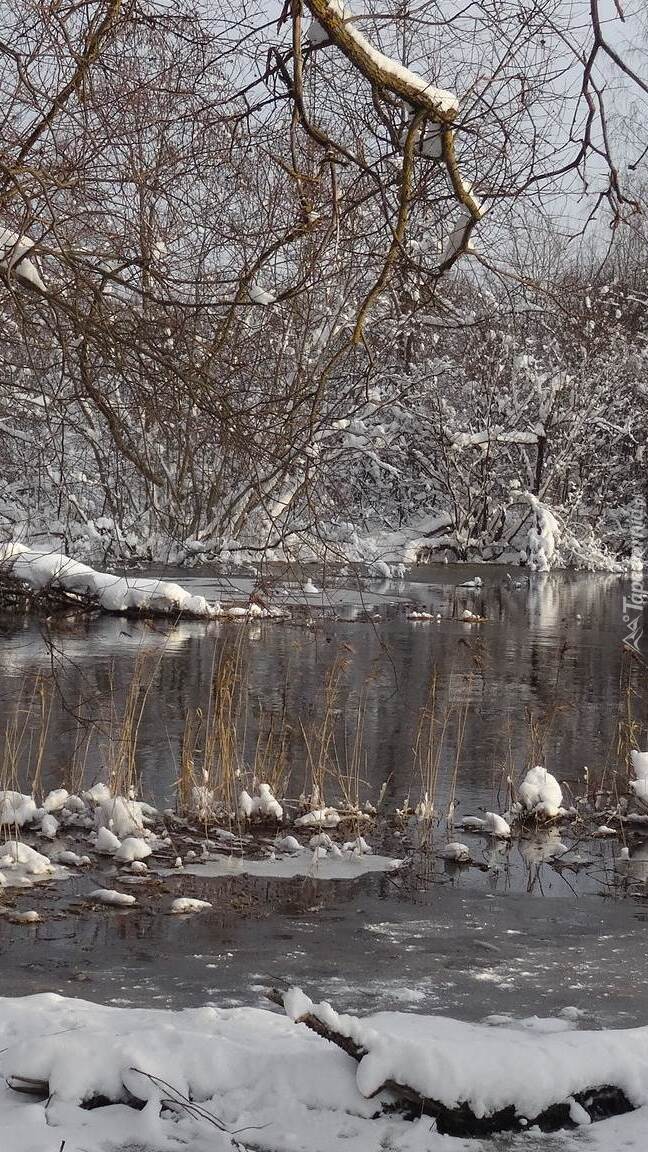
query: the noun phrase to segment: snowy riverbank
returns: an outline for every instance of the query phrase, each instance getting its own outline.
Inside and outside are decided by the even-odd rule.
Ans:
[[[97,1152],[101,1149],[147,1148],[154,1152],[190,1147],[193,1152],[225,1152],[230,1149],[264,1152],[379,1152],[466,1152],[510,1146],[510,1135],[485,1141],[440,1135],[431,1116],[409,1119],[394,1109],[395,1093],[379,1088],[387,1077],[406,1084],[413,1071],[424,1090],[452,1107],[465,1100],[483,1117],[504,1104],[529,1119],[549,1103],[567,1103],[571,1115],[557,1137],[562,1150],[643,1152],[648,1124],[647,1029],[596,1032],[578,1031],[578,1014],[567,1009],[555,1019],[467,1024],[449,1019],[388,1012],[363,1019],[338,1016],[324,1004],[315,1009],[342,1024],[369,1050],[359,1064],[336,1046],[283,1015],[259,1009],[219,1009],[211,1006],[179,1012],[110,1007],[48,994],[0,1001],[0,1069],[5,1081],[0,1091],[0,1147],[12,1152]],[[621,1087],[634,1111],[590,1125],[586,1108],[574,1099],[581,1090],[606,1083]],[[533,1126],[521,1138],[525,1148],[536,1147]],[[295,992],[292,1006],[309,1002]],[[31,1096],[10,1088],[32,1088]]]

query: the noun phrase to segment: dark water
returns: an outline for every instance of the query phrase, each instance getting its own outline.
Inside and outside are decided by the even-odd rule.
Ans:
[[[45,780],[53,786],[65,779],[88,722],[93,726],[86,764],[87,777],[99,777],[137,661],[143,661],[148,691],[139,732],[138,765],[147,793],[171,801],[186,713],[206,704],[214,663],[222,646],[240,643],[245,685],[241,743],[250,761],[258,727],[272,713],[286,717],[292,795],[303,787],[305,754],[300,722],[308,730],[321,719],[324,681],[338,660],[345,661],[336,708],[338,757],[343,760],[345,725],[351,739],[360,700],[365,700],[363,776],[370,796],[388,779],[388,804],[419,798],[420,782],[411,752],[432,679],[436,677],[437,719],[445,715],[439,763],[440,798],[457,764],[459,812],[497,806],[503,773],[523,770],[531,756],[531,729],[547,768],[579,789],[585,764],[596,778],[615,767],[618,724],[630,702],[639,740],[647,721],[640,663],[630,666],[622,655],[622,584],[614,578],[579,574],[535,577],[527,588],[509,590],[502,570],[440,567],[424,570],[417,582],[334,588],[309,604],[295,624],[153,626],[106,618],[86,625],[4,621],[0,631],[0,705],[5,723],[27,711],[37,674],[47,678],[52,704],[44,761]],[[268,984],[296,982],[344,1007],[441,1011],[477,1020],[492,1012],[551,1015],[566,1004],[581,1007],[590,1026],[648,1022],[648,989],[644,979],[648,934],[648,905],[640,898],[617,900],[611,847],[590,844],[591,867],[581,874],[521,860],[518,846],[495,868],[491,848],[484,840],[475,853],[489,871],[459,870],[440,864],[399,877],[376,875],[349,881],[220,879],[180,876],[144,885],[133,911],[89,909],[83,895],[109,878],[99,872],[14,898],[17,908],[40,907],[45,923],[26,927],[0,918],[0,969],[6,994],[48,990],[121,1003],[161,1005],[259,1003]],[[213,911],[186,919],[165,915],[171,896],[182,893],[212,900]],[[23,766],[34,762],[36,719],[25,727],[20,753]],[[406,614],[412,605],[443,614],[442,622],[411,623]],[[211,596],[228,594],[204,574],[183,581]],[[485,583],[477,593],[455,588],[475,572]],[[489,622],[466,626],[459,618],[466,606]]]
[[[239,645],[245,684],[238,731],[246,763],[252,762],[258,728],[283,715],[288,732],[286,755],[292,774],[289,792],[296,796],[303,786],[307,759],[301,727],[311,734],[321,718],[326,678],[343,661],[335,703],[337,760],[343,770],[350,757],[360,701],[364,700],[362,776],[370,796],[388,779],[388,803],[419,799],[422,774],[412,755],[421,714],[436,682],[434,740],[439,748],[439,796],[457,766],[459,811],[495,805],[504,776],[521,772],[529,760],[541,760],[559,778],[579,788],[585,765],[597,776],[617,765],[617,726],[627,702],[623,665],[622,582],[606,575],[560,574],[532,577],[529,587],[510,591],[503,569],[439,566],[422,570],[416,583],[369,583],[362,588],[335,585],[319,597],[308,597],[309,606],[294,624],[180,624],[177,628],[106,617],[81,626],[69,621],[3,621],[0,627],[0,708],[5,719],[26,709],[37,673],[46,678],[52,701],[44,769],[47,784],[57,785],[65,778],[85,735],[91,735],[84,757],[89,778],[104,776],[110,743],[116,739],[126,694],[138,662],[148,688],[139,731],[137,762],[146,791],[160,801],[172,802],[186,715],[199,707],[207,710],[212,671],[222,647]],[[184,574],[184,584],[213,598],[233,595],[232,584]],[[407,619],[408,605],[442,614],[442,621],[416,622]],[[21,765],[34,764],[34,739],[25,734],[20,752]],[[638,724],[646,724],[646,697],[638,695],[632,704]],[[459,621],[465,607],[489,619],[474,626]],[[456,587],[477,572],[485,586],[476,592]],[[239,581],[236,596],[252,584]]]

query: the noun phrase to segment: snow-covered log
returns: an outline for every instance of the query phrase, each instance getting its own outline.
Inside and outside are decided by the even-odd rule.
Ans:
[[[531,1032],[439,1018],[385,1012],[364,1021],[356,1016],[338,1014],[327,1002],[315,1004],[297,987],[283,993],[272,989],[267,998],[284,1009],[289,1017],[339,1047],[358,1062],[357,1086],[368,1099],[388,1090],[413,1109],[412,1116],[434,1116],[439,1133],[456,1136],[483,1136],[502,1131],[522,1131],[532,1123],[547,1132],[577,1126],[634,1110],[648,1098],[648,1080],[638,1075],[648,1049],[648,1028],[611,1032]]]
[[[118,614],[139,614],[151,616],[178,616],[201,619],[211,619],[220,613],[220,604],[210,605],[204,597],[193,595],[176,583],[155,578],[121,577],[108,573],[102,573],[59,552],[34,550],[20,543],[0,544],[0,573],[7,579],[43,594],[46,600],[49,593],[63,593],[70,604],[89,607],[93,606],[106,612]]]
[[[411,105],[426,111],[434,120],[448,124],[452,122],[458,113],[459,105],[456,95],[452,92],[437,88],[405,66],[387,56],[374,47],[349,17],[347,8],[339,0],[307,0],[307,5],[319,27],[325,30],[331,40],[371,83],[388,89]]]

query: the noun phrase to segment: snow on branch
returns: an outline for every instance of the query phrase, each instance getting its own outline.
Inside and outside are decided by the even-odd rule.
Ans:
[[[437,88],[408,68],[393,60],[375,48],[348,17],[348,10],[337,0],[306,0],[307,6],[317,22],[328,34],[331,40],[371,83],[389,90],[411,105],[425,111],[434,119],[446,124],[452,123],[458,112],[459,103],[455,93]]]
[[[484,209],[461,174],[455,150],[455,132],[452,126],[459,112],[459,102],[455,93],[435,87],[419,75],[375,48],[357,27],[342,0],[306,0],[306,4],[319,28],[324,30],[332,42],[351,62],[376,90],[385,89],[397,96],[413,111],[405,140],[402,182],[398,221],[383,270],[375,286],[365,300],[355,326],[353,343],[362,343],[365,317],[373,303],[385,287],[397,254],[403,243],[411,190],[416,143],[423,134],[426,120],[431,120],[435,128],[434,158],[442,157],[459,211],[442,254],[439,272],[448,270],[461,255],[470,250],[470,238],[475,226],[484,214]]]
[[[28,255],[35,245],[34,241],[9,229],[0,227],[0,270],[9,277],[13,277],[22,285],[44,293],[47,289],[36,264]]]

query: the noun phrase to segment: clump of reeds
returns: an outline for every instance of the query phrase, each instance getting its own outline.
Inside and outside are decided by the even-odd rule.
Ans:
[[[27,787],[34,797],[42,791],[42,779],[48,732],[51,718],[52,700],[51,684],[49,678],[38,674],[30,690],[27,682],[23,683],[18,700],[6,722],[0,778],[0,791],[12,790],[21,791]]]

